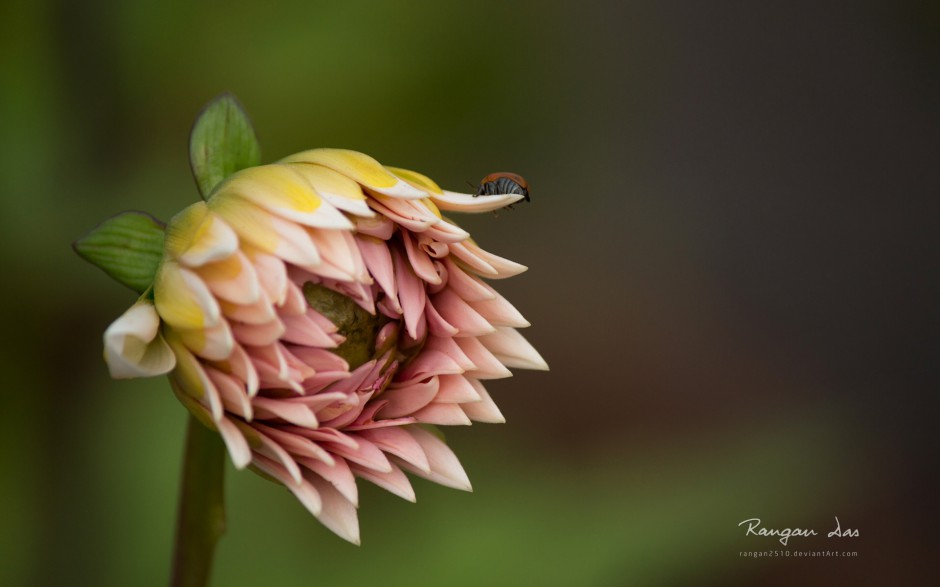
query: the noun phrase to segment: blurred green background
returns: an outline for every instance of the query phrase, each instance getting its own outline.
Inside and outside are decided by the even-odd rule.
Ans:
[[[937,577],[927,566],[937,544],[928,527],[935,500],[937,326],[937,224],[940,40],[936,3],[688,2],[433,1],[253,2],[2,0],[0,16],[0,257],[4,270],[0,455],[0,586],[167,584],[185,415],[164,380],[110,381],[101,357],[101,332],[134,298],[71,252],[70,243],[105,217],[126,209],[144,209],[165,220],[198,197],[186,162],[188,129],[201,105],[223,90],[235,92],[254,119],[267,162],[316,145],[358,149],[386,163],[420,170],[453,190],[496,170],[519,171],[531,182],[533,202],[511,211],[459,219],[486,248],[529,265],[530,272],[498,285],[534,325],[526,333],[551,365],[551,373],[522,373],[489,386],[509,423],[447,431],[476,488],[470,495],[416,481],[418,504],[408,504],[362,482],[362,547],[349,546],[318,525],[286,491],[247,472],[227,474],[229,530],[218,550],[213,585],[573,585],[577,586],[927,584]],[[862,533],[843,548],[859,552],[858,559],[746,559],[739,551],[777,548],[774,541],[744,537],[738,522],[760,516],[767,526],[831,529],[834,516]],[[818,536],[789,543],[791,549],[844,549]]]

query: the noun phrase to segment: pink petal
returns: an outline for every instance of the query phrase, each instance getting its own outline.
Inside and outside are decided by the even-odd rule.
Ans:
[[[407,332],[414,338],[418,338],[418,326],[423,314],[426,302],[426,294],[422,284],[402,257],[397,251],[393,256],[399,299],[403,312]]]
[[[298,430],[298,433],[303,435],[317,442],[335,444],[344,446],[351,450],[357,450],[359,446],[359,442],[352,436],[331,428],[321,428],[314,430]]]
[[[429,237],[444,243],[454,243],[463,241],[469,238],[469,234],[458,226],[442,219],[435,224],[427,229],[424,233]]]
[[[364,265],[354,238],[348,231],[324,230],[307,230],[319,250],[323,260],[339,270],[339,278],[359,280],[364,275]],[[323,272],[321,267],[317,272]]]
[[[403,230],[402,235],[409,263],[417,276],[426,282],[432,284],[439,284],[443,281],[438,274],[430,257],[416,245],[414,238]]]
[[[499,273],[496,269],[479,256],[468,249],[465,243],[455,243],[449,245],[451,256],[461,261],[472,271],[478,274],[493,278],[497,277]]]
[[[319,422],[312,410],[306,405],[281,399],[256,397],[252,400],[257,418],[267,420],[280,418],[285,421],[302,427],[315,428],[319,427]]]
[[[215,428],[219,433],[227,449],[234,466],[240,470],[245,468],[252,461],[252,453],[247,441],[236,425],[229,419],[224,417],[214,424]],[[195,415],[201,422],[212,421],[211,413],[206,408],[183,395],[179,396],[188,409],[195,410],[199,413]],[[179,394],[179,389],[175,386],[174,390]]]
[[[284,301],[278,310],[278,314],[282,316],[295,315],[302,315],[306,313],[309,308],[307,301],[300,286],[291,281],[288,281],[287,290],[287,294]]]
[[[418,422],[429,424],[442,425],[471,425],[471,422],[459,405],[451,403],[438,403],[432,402],[420,410],[414,413],[413,416]]]
[[[414,232],[423,232],[440,220],[425,207],[418,205],[413,201],[390,198],[377,194],[372,194],[369,203],[370,207],[400,225]]]
[[[528,341],[514,329],[505,327],[500,327],[497,332],[481,337],[480,341],[504,364],[509,367],[521,368],[548,371],[548,366],[544,360]]]
[[[447,256],[449,252],[449,246],[445,243],[436,241],[425,234],[417,235],[420,248],[431,257],[439,259]]]
[[[223,405],[226,411],[236,414],[249,421],[253,418],[253,412],[250,399],[246,392],[244,383],[235,377],[211,367],[206,366],[205,371],[214,384],[219,393]]]
[[[410,383],[427,378],[434,375],[451,374],[459,374],[464,372],[460,365],[447,355],[436,351],[425,351],[420,354],[406,366],[401,371],[396,379],[403,384]]]
[[[285,485],[309,512],[316,516],[322,512],[322,499],[316,487],[304,478],[297,482],[287,469],[281,464],[263,455],[255,453],[253,461],[253,466]]]
[[[218,362],[213,364],[223,372],[231,374],[243,384],[249,396],[254,396],[257,392],[259,388],[259,380],[257,372],[254,367],[244,348],[240,344],[236,343],[231,354],[226,361]]]
[[[473,378],[482,379],[495,379],[511,377],[512,373],[506,368],[499,358],[493,355],[477,338],[469,337],[465,338],[454,339],[464,352],[477,367],[470,374]]]
[[[240,322],[251,324],[266,324],[277,319],[277,314],[272,305],[267,293],[262,292],[260,297],[256,302],[245,305],[238,305],[222,300],[220,304],[223,315],[230,320]]]
[[[495,299],[470,303],[471,307],[487,320],[492,326],[502,326],[518,328],[530,327],[530,323],[522,316],[520,312],[505,299],[501,296],[497,296]]]
[[[309,315],[318,313],[311,308],[306,314],[297,316],[281,316],[286,329],[281,338],[287,342],[310,347],[329,348],[335,348],[337,345],[331,336],[321,328],[317,321]]]
[[[402,467],[417,475],[439,484],[461,490],[472,491],[472,487],[468,478],[457,458],[451,450],[444,442],[429,432],[417,426],[408,428],[409,433],[418,441],[428,458],[431,473],[426,473],[403,461],[399,461]]]
[[[445,265],[448,273],[447,286],[452,289],[462,299],[469,302],[474,302],[486,300],[495,299],[497,294],[493,289],[478,278],[468,273],[458,266],[451,258],[445,259]]]
[[[388,247],[385,242],[365,236],[358,236],[357,242],[365,264],[368,270],[385,293],[393,308],[401,313],[401,307],[398,301],[397,285],[392,258]]]
[[[432,401],[439,391],[439,377],[431,376],[419,382],[398,388],[390,387],[381,396],[382,400],[389,402],[378,413],[379,418],[395,418],[409,416]]]
[[[452,337],[443,337],[429,336],[426,340],[425,346],[422,352],[427,352],[434,351],[446,354],[464,371],[474,370],[478,367],[475,364]]]
[[[303,435],[290,432],[280,427],[267,426],[255,421],[252,425],[263,435],[267,435],[285,454],[290,454],[289,461],[296,466],[293,456],[295,455],[312,459],[321,459],[325,449]],[[294,467],[284,461],[284,457],[280,451],[274,451],[278,455],[277,460],[281,461],[293,476]]]
[[[360,538],[357,514],[355,506],[340,493],[331,483],[316,476],[310,476],[309,481],[320,494],[323,504],[321,512],[317,517],[322,524],[342,538],[356,545],[360,545]]]
[[[240,470],[245,468],[252,461],[252,454],[249,446],[243,435],[231,420],[224,418],[215,424],[216,425],[235,467]]]
[[[372,470],[383,472],[387,472],[391,470],[391,465],[382,451],[372,443],[364,439],[359,439],[357,448],[353,449],[347,446],[340,444],[331,444],[325,448],[351,462]]]
[[[236,424],[246,436],[253,447],[255,453],[269,458],[279,463],[288,473],[294,483],[300,483],[302,479],[301,473],[297,464],[281,444],[270,437],[264,432],[277,433],[274,429],[257,423],[247,424],[236,422]]]
[[[460,407],[469,418],[474,421],[486,423],[505,423],[505,418],[491,398],[491,397],[480,382],[475,380],[470,380],[480,397],[480,401],[461,404]]]
[[[438,377],[440,384],[438,393],[433,400],[437,403],[463,403],[479,401],[481,398],[469,380],[465,377],[461,375],[442,375]]]
[[[378,448],[407,462],[418,469],[430,473],[430,466],[425,453],[421,445],[406,429],[399,427],[366,430],[359,432],[359,436],[366,439],[375,444]]]
[[[263,290],[267,293],[270,300],[279,305],[283,304],[287,296],[288,280],[287,271],[284,262],[272,255],[253,249],[248,249],[250,252],[249,257],[254,267]]]
[[[376,216],[365,218],[355,218],[356,229],[359,234],[371,236],[383,240],[389,240],[394,233],[397,226],[388,218],[382,215],[374,215]]]
[[[330,465],[319,460],[307,459],[301,459],[301,464],[333,485],[339,492],[344,497],[354,506],[358,506],[358,491],[354,475],[347,462],[341,458],[335,458],[334,463]]]
[[[344,372],[348,371],[348,366],[345,360],[333,353],[324,349],[304,346],[287,345],[288,350],[297,357],[316,371],[335,371]]]
[[[447,288],[432,297],[432,304],[445,320],[459,330],[458,336],[478,336],[494,332],[497,329],[488,322],[466,302],[462,299],[451,289]]]
[[[432,298],[427,301],[425,308],[425,315],[430,333],[435,336],[444,337],[452,337],[459,333],[459,329],[452,325],[444,319],[434,306]]]
[[[353,466],[353,470],[357,476],[369,481],[393,494],[411,502],[416,502],[415,493],[406,475],[396,466],[392,464],[392,469],[388,472],[378,472],[360,467]]]
[[[232,328],[235,339],[241,344],[251,346],[265,346],[270,345],[277,341],[284,333],[287,330],[285,326],[280,320],[276,319],[262,324],[234,323]]]
[[[261,288],[257,273],[248,258],[241,251],[236,251],[233,255],[223,260],[205,265],[198,269],[199,276],[203,279],[214,295],[222,299],[235,304],[250,304],[255,302],[260,298]]]
[[[472,255],[476,256],[494,269],[496,273],[493,277],[499,279],[511,277],[522,273],[526,271],[528,267],[488,252],[482,249],[473,242],[469,241],[460,244]]]

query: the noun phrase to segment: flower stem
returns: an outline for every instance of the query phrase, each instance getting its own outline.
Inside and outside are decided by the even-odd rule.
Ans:
[[[188,427],[179,499],[176,540],[171,580],[171,587],[207,587],[216,544],[225,532],[224,479],[225,447],[217,433],[207,428],[190,414],[188,421]]]

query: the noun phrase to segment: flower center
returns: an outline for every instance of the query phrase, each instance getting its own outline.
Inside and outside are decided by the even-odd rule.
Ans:
[[[350,371],[373,359],[376,353],[376,341],[379,329],[391,320],[378,312],[374,316],[359,306],[354,300],[323,285],[307,282],[303,285],[303,292],[309,306],[331,321],[345,338],[343,343],[330,351],[347,361]]]

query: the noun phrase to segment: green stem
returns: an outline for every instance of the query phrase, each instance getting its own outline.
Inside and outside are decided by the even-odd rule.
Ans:
[[[225,531],[225,516],[223,482],[224,478],[225,448],[217,432],[209,430],[190,414],[189,418],[179,501],[176,539],[171,582],[171,587],[204,587],[208,586],[215,546]]]

